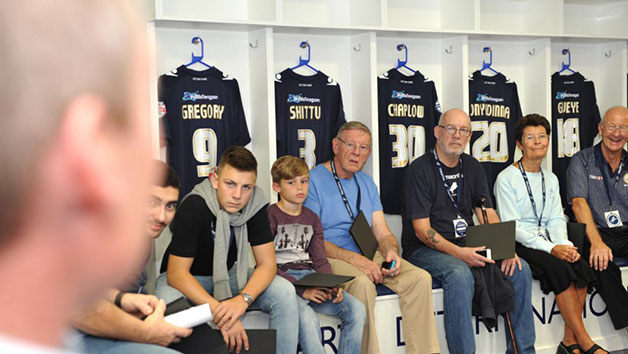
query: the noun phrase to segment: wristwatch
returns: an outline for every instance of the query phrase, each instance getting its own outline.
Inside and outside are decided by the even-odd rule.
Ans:
[[[240,294],[243,298],[246,303],[250,306],[254,301],[253,297],[249,294],[245,292],[240,293]]]

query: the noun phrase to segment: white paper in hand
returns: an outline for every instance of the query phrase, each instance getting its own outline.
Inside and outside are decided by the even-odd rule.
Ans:
[[[200,305],[166,316],[164,320],[176,326],[191,328],[203,323],[207,323],[213,319],[212,313],[208,303]]]

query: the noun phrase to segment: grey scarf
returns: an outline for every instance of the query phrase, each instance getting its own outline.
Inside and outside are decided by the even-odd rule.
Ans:
[[[227,260],[231,231],[230,226],[234,227],[237,250],[237,261],[236,265],[237,283],[239,291],[244,287],[248,279],[248,243],[247,222],[267,203],[263,191],[256,185],[249,200],[240,212],[232,214],[225,212],[219,205],[216,192],[208,178],[203,181],[196,185],[188,195],[199,195],[204,199],[211,212],[216,218],[213,261],[213,269],[214,297],[219,301],[232,297],[227,266]]]

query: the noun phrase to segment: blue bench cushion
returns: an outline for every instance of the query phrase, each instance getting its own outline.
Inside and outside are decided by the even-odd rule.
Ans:
[[[615,257],[614,260],[614,261],[619,267],[628,266],[628,258],[619,257]]]

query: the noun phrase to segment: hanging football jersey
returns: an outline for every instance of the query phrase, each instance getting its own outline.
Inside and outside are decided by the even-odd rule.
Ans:
[[[566,174],[571,157],[577,152],[592,145],[597,132],[597,126],[600,120],[600,115],[596,100],[595,90],[593,82],[586,80],[580,73],[564,76],[554,73],[552,77],[552,116],[551,120],[552,130],[552,171],[559,179],[561,199],[563,206],[567,206],[566,193],[567,178]]]
[[[513,163],[515,147],[514,127],[517,121],[522,117],[522,113],[519,101],[517,87],[515,83],[507,80],[504,75],[486,76],[482,75],[480,71],[475,71],[469,81],[469,99],[470,103],[469,112],[471,120],[472,137],[470,141],[471,153],[481,164],[486,173],[489,189],[492,193],[495,180],[500,172],[506,167]]]
[[[313,168],[316,164],[330,160],[332,156],[332,146],[331,142],[338,130],[345,122],[340,86],[332,79],[320,71],[311,76],[300,75],[289,69],[287,69],[276,75],[275,82],[277,156],[290,155],[302,158],[307,164],[309,168]]]
[[[171,72],[163,75],[159,79],[159,108],[163,134],[167,144],[169,163],[177,173],[181,181],[180,197],[185,196],[193,187],[207,177],[212,167],[216,166],[224,149],[230,145],[244,146],[251,141],[244,114],[238,82],[214,67],[203,71],[196,71],[183,66]]]
[[[434,146],[435,140],[433,132],[434,126],[438,124],[441,113],[434,82],[425,78],[418,70],[411,76],[406,76],[396,69],[392,69],[378,77],[378,110],[380,173],[380,194],[384,212],[388,214],[401,214],[401,191],[404,171],[409,164]]]

